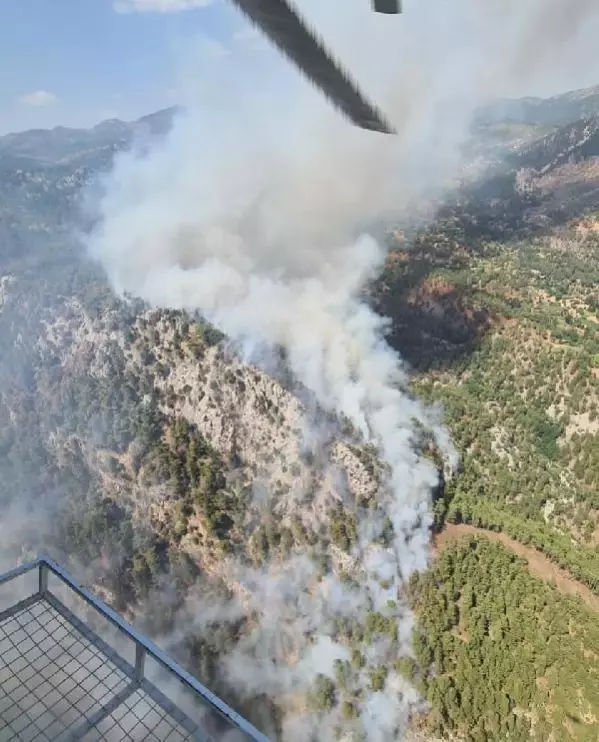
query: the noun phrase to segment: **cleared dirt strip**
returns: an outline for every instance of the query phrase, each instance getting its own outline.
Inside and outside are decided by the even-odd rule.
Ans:
[[[441,533],[436,536],[434,542],[435,550],[440,551],[447,547],[451,542],[463,536],[479,536],[502,544],[527,561],[531,574],[554,586],[563,594],[574,596],[579,596],[588,607],[599,612],[599,596],[592,592],[588,587],[572,578],[567,572],[556,565],[547,557],[532,547],[525,546],[504,534],[487,530],[464,524],[447,524]]]

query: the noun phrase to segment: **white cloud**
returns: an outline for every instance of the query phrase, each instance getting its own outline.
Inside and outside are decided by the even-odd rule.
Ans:
[[[113,5],[114,9],[118,12],[124,13],[131,12],[157,12],[161,13],[182,11],[196,7],[207,6],[214,0],[114,0]]]
[[[256,51],[263,51],[270,48],[269,44],[263,34],[254,26],[248,24],[235,32],[232,37],[232,40],[234,44],[247,50]]]
[[[258,38],[262,38],[260,33],[255,26],[245,25],[233,34],[233,39],[240,42],[247,41],[252,41]]]
[[[209,58],[215,58],[227,56],[232,52],[224,44],[217,40],[208,38],[200,40],[199,50],[202,55]]]
[[[55,95],[45,90],[39,90],[24,95],[20,97],[18,102],[25,105],[40,107],[48,106],[54,103],[58,100]]]

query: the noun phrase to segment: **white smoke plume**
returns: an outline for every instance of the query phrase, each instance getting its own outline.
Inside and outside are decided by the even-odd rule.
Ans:
[[[592,59],[588,42],[599,21],[599,8],[590,0],[419,0],[405,3],[405,14],[397,18],[373,15],[368,2],[306,0],[301,7],[399,129],[396,138],[358,131],[336,113],[272,49],[236,44],[231,53],[197,66],[198,84],[187,84],[186,114],[180,117],[165,142],[142,156],[134,152],[118,157],[100,204],[101,221],[89,241],[90,252],[102,263],[116,290],[133,293],[157,306],[199,310],[255,359],[268,348],[284,347],[292,373],[326,410],[348,417],[367,439],[375,441],[392,474],[380,497],[379,510],[392,520],[395,535],[392,549],[375,544],[381,528],[366,522],[360,524],[358,587],[347,587],[334,573],[322,577],[305,555],[258,572],[231,563],[231,571],[249,595],[245,609],[255,615],[255,629],[243,638],[227,662],[232,680],[250,692],[265,690],[278,699],[309,689],[317,674],[331,675],[335,659],[345,659],[348,650],[334,641],[336,619],[365,614],[373,606],[394,616],[400,629],[397,654],[408,653],[413,619],[400,598],[406,578],[427,566],[431,492],[437,482],[436,470],[417,452],[417,421],[436,432],[438,441],[450,456],[452,447],[435,417],[406,394],[406,376],[399,359],[382,338],[385,323],[364,301],[360,292],[384,265],[384,249],[367,233],[389,217],[422,204],[424,196],[446,185],[458,170],[459,152],[474,106],[495,95],[524,92],[527,84],[537,89],[558,73],[567,82]],[[369,741],[403,739],[410,710],[417,705],[417,696],[390,672],[383,691],[371,692],[366,671],[391,660],[386,642],[376,640],[361,682],[365,694],[359,720]],[[324,720],[299,709],[284,720],[286,740],[330,739],[339,720],[336,709]],[[225,612],[234,616],[239,612],[230,605]],[[230,11],[240,29],[244,22]]]

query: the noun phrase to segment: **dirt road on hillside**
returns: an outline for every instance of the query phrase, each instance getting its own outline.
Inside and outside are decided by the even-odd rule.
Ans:
[[[464,524],[447,524],[442,532],[435,537],[434,544],[435,551],[441,551],[458,538],[469,535],[483,537],[495,542],[499,542],[527,561],[531,574],[554,586],[563,594],[573,596],[579,596],[588,607],[595,611],[599,612],[599,597],[583,584],[573,579],[567,572],[556,565],[547,557],[537,550],[531,547],[525,546],[504,534],[491,531]]]

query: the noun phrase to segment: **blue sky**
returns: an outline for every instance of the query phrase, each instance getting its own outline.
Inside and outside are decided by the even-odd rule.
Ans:
[[[182,55],[204,36],[225,42],[242,26],[242,20],[221,2],[201,0],[4,0],[0,6],[0,133],[57,125],[88,126],[108,117],[131,119],[177,102],[177,73]],[[177,12],[182,5],[196,6]],[[172,12],[162,12],[170,5]]]
[[[204,80],[220,85],[214,72],[220,47],[236,51],[228,74],[262,88],[272,85],[289,92],[301,77],[271,49],[267,55],[253,55],[254,50],[267,46],[228,0],[0,0],[0,135],[12,131],[51,126],[89,126],[112,116],[129,120],[184,100],[184,86],[202,84]],[[424,66],[437,73],[460,64],[456,50],[463,50],[460,10],[469,17],[479,0],[405,0],[406,13],[397,20],[372,13],[369,0],[297,0],[299,5],[355,74],[376,94],[376,85],[398,49],[407,48],[406,60],[396,69],[411,72]],[[498,70],[509,83],[497,95],[549,94],[599,82],[599,57],[596,52],[596,40],[599,36],[599,0],[555,0],[554,6],[586,8],[571,29],[549,28],[550,34],[539,25],[546,0],[512,0],[512,10],[521,8],[523,12],[506,16],[504,26],[495,32],[504,48],[516,30],[529,29],[516,58],[530,67],[526,83],[513,59],[511,70],[503,54],[489,51],[491,62],[496,57]],[[447,9],[446,16],[436,11],[437,24],[431,22],[431,9]],[[476,43],[479,63],[485,40]],[[448,22],[448,30],[437,22],[440,15]],[[238,54],[252,50],[251,57]]]

